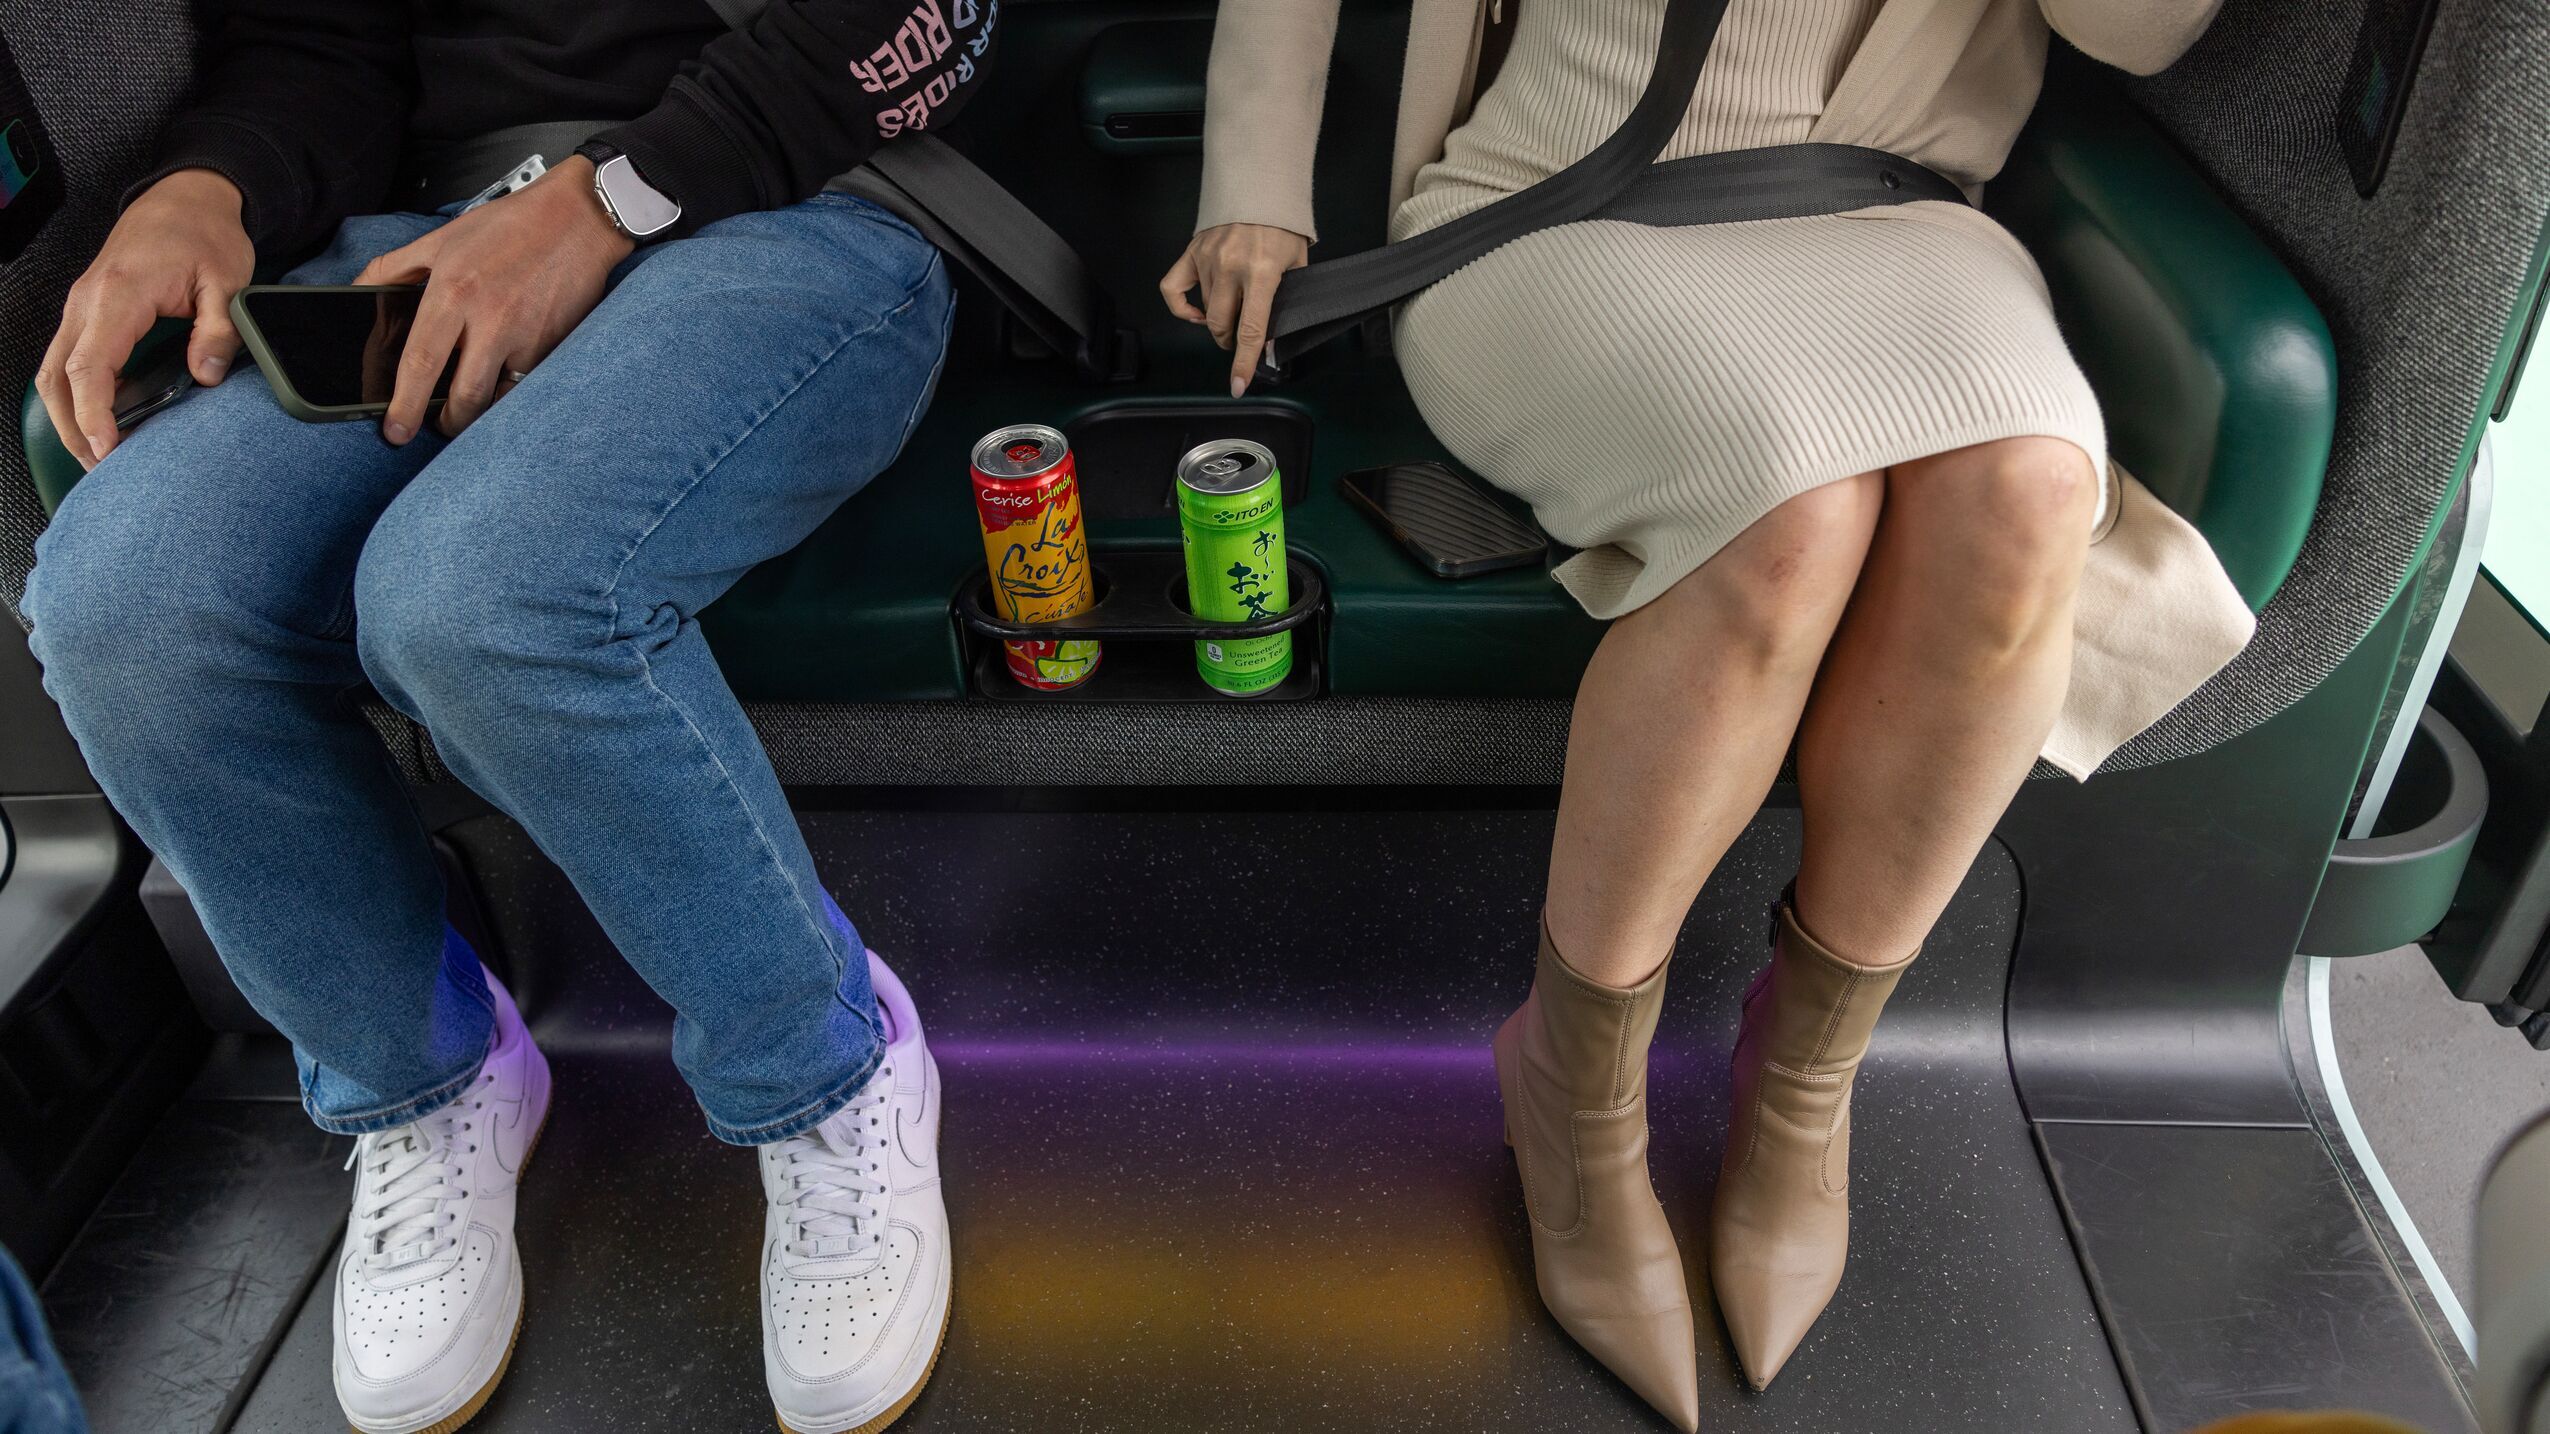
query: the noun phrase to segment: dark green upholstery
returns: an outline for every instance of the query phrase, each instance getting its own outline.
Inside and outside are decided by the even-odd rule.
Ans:
[[[84,473],[81,467],[60,442],[34,385],[30,383],[22,397],[22,433],[33,485],[48,515],[55,511]]]
[[[2104,400],[2118,458],[2202,529],[2253,606],[2263,603],[2288,571],[2315,503],[2334,424],[2334,356],[2321,317],[2274,257],[2173,149],[2104,84],[2064,86],[2022,140],[1989,203],[2039,254],[2071,341]],[[1140,382],[1106,389],[1075,384],[1060,366],[987,358],[988,342],[963,344],[950,359],[937,401],[900,460],[794,552],[759,568],[702,619],[735,687],[749,699],[817,701],[951,699],[965,690],[949,599],[982,561],[963,475],[972,439],[996,425],[1035,420],[1063,425],[1097,405],[1217,394],[1224,360],[1196,331],[1128,310],[1144,326],[1149,358]],[[1338,478],[1360,466],[1443,454],[1413,409],[1388,359],[1343,347],[1270,400],[1296,406],[1315,420],[1308,498],[1288,515],[1295,549],[1323,567],[1332,593],[1330,688],[1341,695],[1568,695],[1601,629],[1536,570],[1451,583],[1429,575],[1338,494]],[[1192,197],[1191,160],[1169,158],[1122,171],[1131,198],[1113,215],[1142,235],[1143,254],[1101,253],[1098,268],[1132,305],[1152,303],[1137,284],[1168,261]],[[1021,141],[1020,168],[1115,174],[1073,131]],[[31,403],[25,436],[48,506],[79,476]],[[1175,522],[1167,516],[1093,523],[1098,547],[1174,545]],[[1053,180],[1065,233],[1080,234],[1086,190]],[[1379,153],[1331,153],[1323,161],[1378,168]]]
[[[2044,269],[2067,340],[2099,395],[2117,460],[2202,531],[2253,610],[2261,608],[2291,569],[2317,506],[2335,427],[2337,392],[2334,342],[2319,312],[2289,272],[2205,180],[2116,89],[2076,66],[2056,68],[2044,104],[1986,197],[1986,208],[2022,239]]]

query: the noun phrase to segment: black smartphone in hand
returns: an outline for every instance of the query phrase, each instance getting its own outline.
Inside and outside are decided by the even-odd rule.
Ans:
[[[398,367],[424,291],[423,285],[253,285],[241,290],[231,302],[232,320],[283,409],[306,422],[344,421],[385,413],[394,393]],[[429,412],[443,404],[453,376],[449,362],[428,403]]]

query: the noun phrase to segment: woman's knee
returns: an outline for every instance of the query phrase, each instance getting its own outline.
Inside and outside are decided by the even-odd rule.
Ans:
[[[1886,523],[1904,526],[1907,546],[1929,565],[1954,573],[1941,583],[1942,594],[1988,632],[2006,629],[2014,641],[2034,631],[2049,608],[2069,600],[2086,554],[2101,488],[2086,453],[2066,440],[2023,436],[1979,445],[1897,466],[1890,478]]]
[[[1945,531],[1952,529],[1992,541],[1978,547],[2024,561],[2061,566],[2086,546],[2101,489],[2086,452],[2062,439],[2026,436],[1993,441],[1897,465],[1890,476],[1889,513]]]
[[[1705,626],[1713,641],[1770,666],[1811,666],[1820,660],[1865,559],[1883,495],[1879,474],[1869,474],[1822,485],[1784,501],[1670,589],[1656,605],[1685,620]]]

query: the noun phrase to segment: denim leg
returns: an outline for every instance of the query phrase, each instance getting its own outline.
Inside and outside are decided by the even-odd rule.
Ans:
[[[763,1144],[814,1125],[853,1096],[879,1060],[874,1002],[857,933],[830,908],[774,771],[703,640],[695,616],[757,562],[789,550],[895,456],[931,393],[953,306],[939,256],[904,225],[861,200],[824,195],[791,208],[730,218],[644,256],[568,339],[427,468],[382,517],[362,557],[356,592],[361,659],[384,696],[425,724],[456,774],[519,822],[568,875],[619,949],[678,1013],[673,1052],[719,1138]]]
[[[6,1251],[0,1249],[0,1434],[87,1434],[88,1426],[74,1388],[56,1353],[31,1285]]]
[[[440,444],[434,437],[392,449],[369,423],[302,424],[279,409],[261,374],[247,367],[144,424],[76,486],[41,539],[25,603],[45,681],[106,794],[190,894],[220,954],[248,999],[296,1044],[306,1106],[322,1126],[344,1133],[386,1127],[443,1103],[475,1073],[492,1028],[475,956],[445,925],[443,885],[415,811],[376,736],[353,705],[365,682],[352,642],[354,569],[369,529]],[[345,282],[371,257],[426,233],[436,221],[418,215],[349,220],[332,248],[291,276],[299,282]]]

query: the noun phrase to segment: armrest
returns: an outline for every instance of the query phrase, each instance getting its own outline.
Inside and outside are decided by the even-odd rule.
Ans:
[[[2290,571],[2315,512],[2334,433],[2337,396],[2336,351],[2325,321],[2295,278],[2178,149],[2108,81],[2079,64],[2050,73],[2047,95],[1988,194],[1986,207],[2029,247],[2045,274],[2065,336],[2102,401],[2113,451],[2120,462],[2203,533],[2253,610],[2264,606]]]
[[[61,443],[32,380],[24,391],[21,414],[23,447],[34,490],[48,519],[85,472]]]

